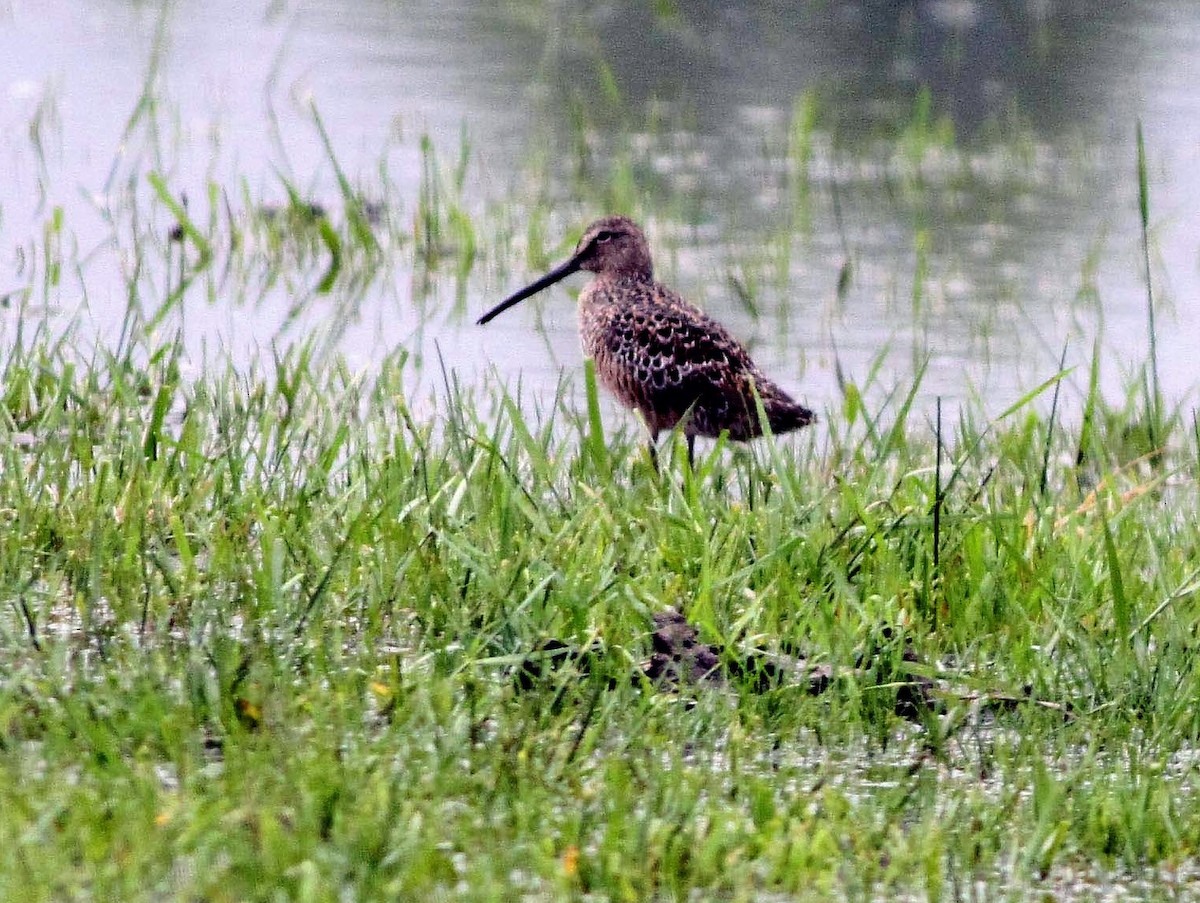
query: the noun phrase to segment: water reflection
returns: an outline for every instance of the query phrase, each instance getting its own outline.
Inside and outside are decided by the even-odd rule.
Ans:
[[[1061,134],[1090,117],[1109,114],[1104,104],[1139,61],[1138,35],[1152,34],[1178,11],[1176,3],[1153,3],[1135,8],[1043,0],[1006,0],[988,4],[977,0],[867,0],[804,4],[756,4],[750,9],[709,2],[678,5],[672,15],[656,14],[648,4],[606,3],[590,15],[567,17],[566,36],[547,40],[561,84],[586,93],[594,89],[600,69],[609,68],[621,90],[634,102],[665,99],[696,104],[702,129],[716,129],[731,122],[730,111],[746,103],[788,109],[797,94],[816,87],[837,112],[837,126],[853,135],[873,128],[894,126],[906,116],[916,89],[930,87],[941,112],[952,117],[960,136],[974,136],[988,121],[1007,116],[1014,106],[1045,135]]]
[[[820,3],[733,11],[719,4],[690,4],[673,17],[656,18],[627,4],[612,6],[574,29],[555,59],[562,107],[583,107],[604,148],[619,147],[630,109],[665,107],[700,159],[695,170],[675,154],[657,204],[669,204],[688,190],[705,199],[693,220],[727,224],[708,260],[736,254],[737,235],[759,243],[775,224],[793,224],[782,157],[796,96],[813,93],[828,142],[813,156],[812,232],[799,250],[789,290],[800,310],[788,325],[822,316],[842,348],[860,351],[859,360],[889,340],[933,351],[935,388],[954,394],[962,390],[964,357],[979,389],[1002,389],[1052,371],[1063,341],[1071,338],[1085,355],[1097,322],[1121,322],[1122,350],[1136,355],[1144,337],[1144,283],[1137,259],[1133,138],[1135,119],[1143,118],[1159,159],[1185,160],[1196,141],[1195,126],[1184,141],[1164,128],[1188,93],[1181,78],[1196,68],[1200,47],[1179,19],[1200,23],[1200,10],[1177,2],[1101,10],[1087,3]],[[914,95],[928,87],[933,123],[943,117],[961,152],[948,156],[916,150],[913,168],[897,160],[896,138],[914,125]],[[1159,196],[1156,211],[1195,220],[1200,193],[1189,166],[1171,199]],[[1162,253],[1164,268],[1195,297],[1195,249],[1185,239],[1178,255]],[[836,313],[820,312],[847,253],[855,258],[856,284]],[[605,96],[605,78],[624,101],[612,115],[589,98]],[[1173,369],[1180,392],[1192,384],[1190,368]],[[777,333],[781,346],[823,337]],[[931,299],[923,314],[905,301],[919,293]],[[648,178],[638,188],[653,197],[658,182]],[[933,132],[913,135],[916,145],[927,144]],[[712,277],[696,273],[702,295]],[[721,306],[720,291],[705,303]]]
[[[319,109],[338,161],[358,186],[388,181],[398,223],[413,224],[423,177],[419,135],[426,130],[451,160],[467,127],[473,163],[463,202],[479,222],[480,260],[464,284],[440,269],[428,280],[398,246],[394,266],[356,302],[354,323],[339,323],[346,353],[365,362],[399,343],[430,354],[434,341],[469,380],[491,368],[552,388],[560,366],[578,366],[572,311],[561,295],[484,335],[463,314],[483,309],[572,239],[571,230],[607,208],[623,207],[649,222],[662,273],[752,343],[766,368],[789,375],[809,399],[834,399],[833,348],[859,377],[882,347],[895,349],[884,372],[901,381],[931,353],[927,390],[961,397],[973,390],[1005,401],[1054,370],[1063,341],[1072,340],[1074,363],[1088,356],[1093,332],[1104,329],[1117,362],[1104,373],[1112,388],[1144,352],[1144,283],[1139,266],[1132,137],[1135,119],[1144,119],[1153,166],[1158,274],[1183,323],[1196,314],[1200,97],[1192,89],[1200,56],[1200,5],[1172,0],[1118,6],[1047,0],[729,4],[576,4],[519,0],[507,4],[343,2],[178,5],[165,12],[115,0],[87,10],[53,0],[33,10],[14,6],[0,21],[0,123],[8,176],[0,190],[0,261],[16,284],[26,277],[16,261],[38,237],[56,204],[87,262],[78,284],[55,299],[68,310],[85,296],[97,331],[119,316],[126,294],[104,188],[143,185],[148,169],[163,169],[173,187],[203,200],[208,182],[244,187],[234,198],[286,202],[288,184],[323,204],[339,198],[336,174],[312,120],[312,105]],[[287,322],[294,333],[319,326],[332,305],[292,318],[293,300],[277,288],[251,300],[255,321],[211,293],[188,299],[188,331],[266,347]],[[1170,330],[1160,346],[1166,387],[1178,396],[1195,382],[1181,330]],[[155,138],[123,131],[145,88],[158,102]],[[147,79],[157,34],[162,45],[158,79]],[[28,136],[42,105],[41,151]],[[535,226],[529,261],[520,254],[532,218]]]

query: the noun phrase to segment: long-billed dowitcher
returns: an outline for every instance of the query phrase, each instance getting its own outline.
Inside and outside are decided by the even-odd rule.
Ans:
[[[651,456],[655,461],[658,435],[682,422],[687,439],[689,462],[693,460],[695,436],[716,437],[725,432],[734,440],[743,441],[763,435],[755,395],[760,399],[772,432],[783,433],[815,422],[815,413],[794,400],[760,371],[743,346],[721,325],[671,289],[654,280],[649,246],[641,229],[625,216],[608,216],[589,224],[571,258],[486,312],[477,322],[481,325],[530,296],[582,269],[597,274],[579,295],[579,326],[584,353],[593,356],[600,381],[621,403],[639,412],[649,428]]]

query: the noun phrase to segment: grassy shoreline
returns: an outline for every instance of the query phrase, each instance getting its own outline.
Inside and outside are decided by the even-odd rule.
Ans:
[[[163,131],[154,64],[103,192],[90,198],[100,224],[83,234],[64,208],[36,209],[37,230],[13,250],[19,287],[6,295],[0,397],[0,899],[587,899],[860,900],[1189,898],[1200,892],[1200,800],[1197,796],[1200,432],[1194,415],[1164,407],[1157,370],[1147,168],[1139,135],[1138,192],[1150,352],[1114,405],[1101,393],[1099,339],[1078,405],[1059,397],[1064,372],[997,412],[976,395],[925,420],[915,404],[936,337],[968,282],[930,271],[932,237],[976,176],[1000,205],[1054,176],[1026,160],[1022,134],[983,154],[961,149],[921,94],[910,125],[856,157],[820,129],[816,95],[799,97],[790,121],[764,134],[758,166],[777,191],[765,210],[711,222],[716,189],[687,168],[670,183],[654,164],[675,147],[672,123],[636,117],[614,132],[580,109],[567,178],[536,152],[499,202],[476,199],[468,134],[448,156],[422,137],[409,198],[382,163],[362,186],[351,181],[315,108],[311,120],[327,159],[323,204],[282,174],[270,204],[242,180],[208,175],[189,206],[171,157],[184,136]],[[425,350],[427,324],[460,319],[480,286],[550,262],[577,212],[656,210],[666,273],[701,240],[722,252],[702,280],[784,343],[793,297],[829,277],[820,325],[906,307],[914,384],[884,390],[885,352],[874,349],[860,386],[827,341],[839,393],[816,431],[741,448],[705,446],[696,473],[685,473],[677,446],[656,476],[631,418],[610,416],[588,375],[538,398],[487,379],[470,390]],[[723,655],[724,681],[656,687],[640,667],[654,649],[654,616],[677,610]],[[885,236],[892,275],[842,223],[842,203],[880,204],[908,212],[914,233]],[[1042,355],[1045,321],[1007,308],[1009,281],[990,313],[941,339],[986,344],[993,329],[1014,328]],[[369,332],[372,317],[400,322],[400,350],[361,374],[339,354]],[[768,680],[745,665],[762,657],[824,669],[823,693],[789,673]],[[1086,260],[1073,316],[1104,321],[1093,260]],[[197,342],[197,304],[225,310],[233,335]],[[585,654],[522,681],[522,664],[558,644]],[[832,228],[840,234],[823,259],[796,259],[798,245]],[[51,325],[63,309],[90,317],[97,296],[98,328]],[[241,339],[272,347],[242,356]]]
[[[648,469],[632,423],[596,435],[593,414],[559,404],[534,417],[498,388],[444,396],[426,420],[409,414],[400,358],[367,379],[294,348],[264,375],[218,370],[182,379],[175,345],[146,349],[144,367],[104,356],[84,364],[37,344],[10,351],[4,374],[0,568],[0,897],[157,899],[528,898],[951,899],[983,887],[986,898],[1033,898],[1045,888],[1086,898],[1109,882],[1159,898],[1195,892],[1200,809],[1195,789],[1197,589],[1196,438],[1177,428],[1162,455],[1143,455],[1132,413],[1096,409],[1088,427],[1066,428],[1026,405],[984,428],[967,413],[945,432],[941,475],[930,430],[908,423],[904,399],[881,411],[844,410],[818,445],[812,437],[704,454],[694,478],[675,459],[660,479]],[[805,657],[833,668],[831,689],[817,697],[785,683],[763,690],[744,681],[665,692],[626,676],[647,653],[652,614],[679,608],[709,642]],[[586,675],[565,668],[525,691],[512,682],[520,660],[548,638],[604,650]],[[918,726],[895,716],[896,693],[925,676],[949,677],[979,697],[949,697]]]

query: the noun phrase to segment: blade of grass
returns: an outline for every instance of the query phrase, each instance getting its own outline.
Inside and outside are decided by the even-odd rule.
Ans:
[[[211,245],[189,216],[184,206],[173,197],[161,175],[156,172],[150,172],[147,177],[158,198],[168,209],[177,221],[184,234],[198,250],[200,256],[195,269],[201,269],[211,261],[213,254]]]
[[[1097,336],[1094,341],[1089,376],[1088,392],[1083,415],[1079,443],[1076,456],[1076,467],[1081,466],[1087,459],[1095,439],[1095,421],[1097,404],[1099,399],[1100,351],[1100,340]]]
[[[1120,561],[1105,505],[1102,500],[1097,508],[1102,527],[1106,561],[1109,577],[1115,625],[1119,635],[1128,636],[1130,632],[1131,612]]]
[[[1161,391],[1158,365],[1154,299],[1149,244],[1149,201],[1148,172],[1142,123],[1139,119],[1136,129],[1138,195],[1146,294],[1151,386],[1151,396],[1149,400],[1148,419],[1149,438],[1151,447],[1158,447],[1161,436]]]
[[[1039,484],[1039,495],[1044,497],[1047,486],[1049,464],[1052,447],[1052,442],[1061,386],[1061,380],[1055,381],[1048,423]],[[1069,343],[1065,340],[1060,358],[1059,373],[1064,373],[1065,363]]]
[[[608,452],[604,437],[599,400],[598,386],[594,358],[588,357],[585,361],[585,381],[588,422],[588,445],[593,464],[600,475],[604,476],[610,474]]]

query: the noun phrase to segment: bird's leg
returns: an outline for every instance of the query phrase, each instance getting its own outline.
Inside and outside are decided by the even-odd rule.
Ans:
[[[694,472],[694,452],[695,434],[687,433],[687,457],[689,469]]]
[[[648,448],[650,459],[656,473],[659,471],[659,467],[657,449],[658,431],[651,428]]]

